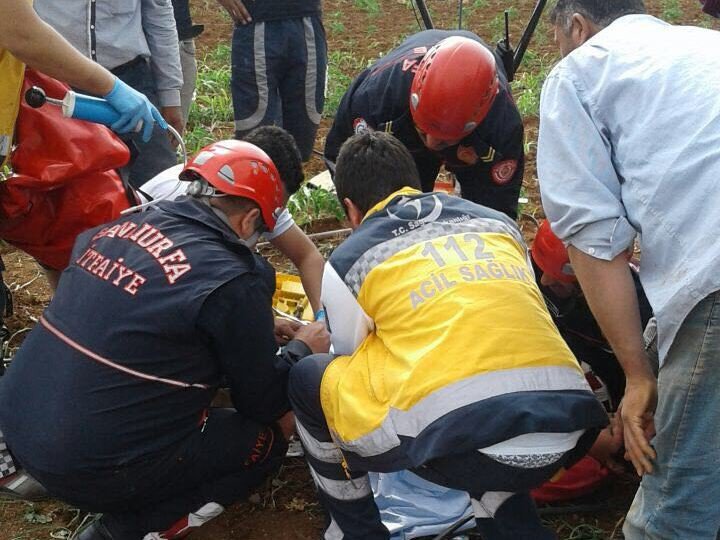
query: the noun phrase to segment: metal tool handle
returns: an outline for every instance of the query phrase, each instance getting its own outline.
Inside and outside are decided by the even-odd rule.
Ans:
[[[414,2],[418,9],[426,29],[429,30],[435,28],[430,14],[428,10],[424,0],[411,0]]]
[[[68,92],[66,98],[69,102],[67,107],[72,109],[69,112],[69,116],[73,118],[110,126],[116,122],[120,117],[120,113],[105,100],[73,92]]]
[[[516,72],[522,60],[534,32],[541,16],[547,0],[538,0],[533,11],[530,19],[520,39],[514,55],[514,72]]]
[[[70,91],[69,90],[62,100],[47,97],[45,92],[41,87],[34,86],[27,90],[24,97],[27,104],[33,108],[38,108],[48,103],[62,108],[63,115],[67,117],[101,124],[109,127],[117,121],[120,115],[106,100]],[[168,124],[168,130],[178,142],[183,160],[185,165],[188,159],[186,145],[180,133]]]

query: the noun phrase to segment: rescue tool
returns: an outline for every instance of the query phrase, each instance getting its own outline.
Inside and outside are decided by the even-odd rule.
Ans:
[[[111,127],[118,119],[120,115],[106,100],[99,98],[82,94],[69,90],[62,99],[48,97],[43,89],[37,86],[33,86],[25,92],[25,101],[31,108],[39,108],[46,104],[60,107],[64,117],[96,123]],[[170,125],[166,128],[178,142],[184,164],[187,164],[188,158],[185,142],[179,132]],[[120,211],[123,215],[151,206],[162,200],[162,197]],[[142,120],[136,126],[136,131],[140,131],[142,127]],[[182,182],[178,178],[178,183]]]
[[[62,99],[48,97],[43,89],[37,86],[32,86],[25,94],[25,101],[31,108],[39,108],[47,103],[61,108],[64,117],[87,121],[104,125],[110,127],[119,119],[120,115],[106,100],[95,97],[77,93],[71,90],[67,92]],[[172,126],[168,125],[167,129],[179,143],[186,163],[187,159],[184,141],[179,133]],[[135,129],[139,131],[142,127],[142,120]]]

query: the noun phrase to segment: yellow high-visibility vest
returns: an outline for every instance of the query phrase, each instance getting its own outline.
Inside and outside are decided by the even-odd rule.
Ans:
[[[12,148],[14,128],[19,109],[25,65],[8,51],[0,49],[0,165],[4,164]]]

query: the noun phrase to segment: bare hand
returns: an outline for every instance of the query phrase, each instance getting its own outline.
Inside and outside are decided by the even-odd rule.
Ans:
[[[627,378],[625,395],[619,411],[622,420],[626,450],[626,456],[633,464],[639,477],[654,470],[651,460],[656,459],[656,454],[649,441],[655,433],[653,417],[657,403],[657,382],[652,376],[645,377]]]
[[[183,121],[182,110],[180,106],[172,106],[170,107],[163,107],[161,111],[163,116],[169,125],[170,125],[181,134],[183,133]],[[178,142],[172,134],[168,133],[170,139],[173,147],[177,146]]]
[[[604,466],[616,474],[622,474],[624,470],[622,463],[617,461],[616,457],[623,447],[623,439],[624,441],[622,426],[620,422],[613,419],[608,427],[602,430],[589,452],[589,455],[594,458]],[[616,414],[616,418],[620,418]]]
[[[297,331],[302,325],[296,322],[278,317],[275,320],[274,334],[278,345],[285,345],[290,340],[294,338]]]
[[[307,345],[311,349],[313,353],[326,353],[329,351],[330,343],[330,335],[324,322],[318,321],[299,328],[295,334],[294,339],[301,341]]]
[[[236,22],[244,25],[253,21],[248,11],[241,0],[217,0],[220,5],[224,7],[232,19]]]
[[[290,411],[279,418],[276,422],[282,433],[286,441],[290,440],[290,439],[296,432],[295,417],[292,411]]]

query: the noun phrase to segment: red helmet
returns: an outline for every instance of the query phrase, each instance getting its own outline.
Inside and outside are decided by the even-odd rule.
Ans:
[[[532,245],[531,254],[534,261],[544,273],[559,281],[567,283],[573,283],[577,281],[574,274],[569,258],[567,250],[559,238],[553,233],[547,220],[544,220],[539,227]]]
[[[279,174],[274,164],[265,152],[256,146],[247,142],[235,140],[223,140],[211,144],[205,147],[187,163],[180,175],[181,180],[197,180],[198,176],[213,187],[198,185],[187,190],[190,195],[211,195],[217,192],[233,196],[244,197],[257,203],[260,208],[263,220],[268,229],[272,231],[283,206],[283,192]]]
[[[480,43],[466,37],[454,36],[440,41],[427,52],[420,63],[413,79],[410,95],[410,108],[414,123],[420,130],[435,138],[443,140],[456,140],[462,138],[475,129],[488,113],[498,92],[499,86],[494,55]]]

